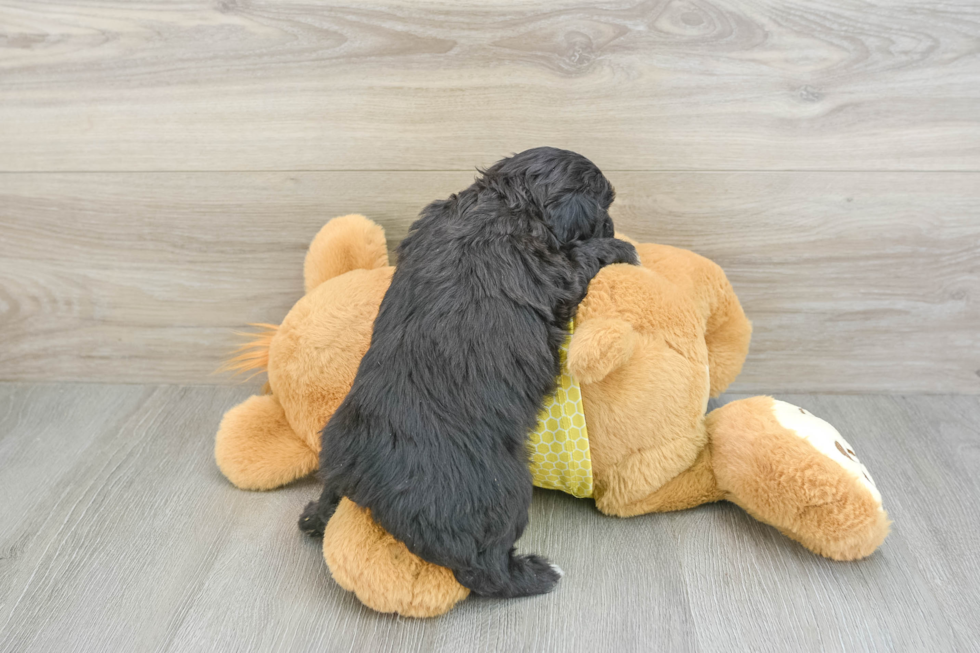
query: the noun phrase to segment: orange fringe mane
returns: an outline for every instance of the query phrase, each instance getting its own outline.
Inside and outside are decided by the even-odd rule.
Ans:
[[[249,380],[262,373],[267,371],[269,359],[269,349],[272,339],[277,332],[278,325],[263,323],[249,323],[249,326],[260,330],[256,332],[235,332],[235,335],[247,340],[233,351],[231,357],[222,364],[216,372],[220,373],[229,372],[236,375],[252,372],[245,380]]]

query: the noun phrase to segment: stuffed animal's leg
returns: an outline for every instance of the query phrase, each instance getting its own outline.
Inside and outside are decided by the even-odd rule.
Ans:
[[[713,470],[710,447],[704,447],[693,464],[657,490],[647,496],[623,505],[618,505],[597,500],[597,507],[605,513],[623,517],[627,517],[656,512],[665,512],[689,509],[707,503],[715,502],[723,499],[725,494],[718,489]]]
[[[469,590],[459,584],[451,570],[424,561],[411,553],[403,543],[397,540],[378,525],[372,518],[369,510],[362,508],[345,498],[341,500],[325,529],[323,543],[324,558],[336,582],[345,589],[354,592],[365,605],[380,612],[389,612],[411,617],[433,617],[447,612],[458,602],[468,596]]]
[[[226,413],[217,432],[215,446],[215,457],[220,470],[233,484],[242,489],[257,490],[266,490],[275,488],[312,473],[318,467],[318,456],[293,430],[287,421],[282,407],[273,395],[260,395],[251,397]]]
[[[887,536],[890,522],[881,504],[881,497],[868,472],[849,445],[831,425],[799,407],[767,397],[755,397],[730,403],[709,413],[707,421],[715,478],[726,499],[739,505],[756,518],[775,527],[813,552],[837,560],[852,560],[869,556]]]

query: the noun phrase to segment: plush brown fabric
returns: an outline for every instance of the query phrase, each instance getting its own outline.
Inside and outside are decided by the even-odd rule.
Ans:
[[[332,220],[324,225],[312,241],[304,261],[304,276],[305,292],[310,292],[324,282],[352,270],[362,269],[366,270],[387,267],[389,263],[385,234],[382,228],[363,216],[354,214]]]
[[[215,445],[215,457],[221,472],[238,488],[251,490],[267,490],[276,488],[314,472],[318,466],[317,453],[293,431],[278,400],[272,394],[251,397],[225,414],[219,427]]]
[[[469,594],[469,590],[457,583],[450,569],[428,563],[410,553],[406,546],[386,532],[371,518],[369,510],[360,507],[345,498],[340,503],[324,534],[323,551],[326,562],[339,586],[355,593],[364,604],[380,612],[394,612],[411,617],[426,617],[444,613]]]
[[[715,460],[714,469],[718,485],[727,499],[739,505],[756,518],[771,525],[816,553],[838,560],[853,560],[868,556],[881,544],[889,532],[890,522],[886,514],[860,481],[804,440],[788,432],[772,414],[773,399],[767,397],[756,397],[731,403],[712,412],[708,417]]]

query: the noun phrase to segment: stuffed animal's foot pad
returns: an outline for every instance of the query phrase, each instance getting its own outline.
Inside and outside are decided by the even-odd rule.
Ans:
[[[316,501],[311,501],[306,507],[299,518],[298,525],[301,531],[309,535],[317,537],[322,537],[325,531],[326,523],[321,517],[319,509],[319,503]]]
[[[825,456],[840,466],[863,485],[881,509],[882,498],[868,470],[860,461],[851,446],[832,425],[800,407],[778,400],[773,400],[772,412],[777,421],[786,429],[807,442]]]

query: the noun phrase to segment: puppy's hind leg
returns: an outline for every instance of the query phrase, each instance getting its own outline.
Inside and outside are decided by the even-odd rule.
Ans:
[[[479,595],[497,598],[512,598],[542,594],[552,591],[563,574],[560,568],[538,555],[516,555],[512,547],[503,557],[488,555],[480,560],[481,565],[453,571],[460,584]]]
[[[328,479],[325,485],[319,500],[310,502],[306,507],[299,518],[298,525],[301,531],[311,536],[322,537],[326,526],[343,496],[334,489]]]

